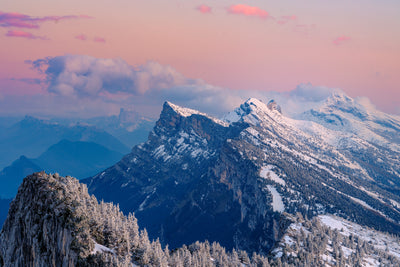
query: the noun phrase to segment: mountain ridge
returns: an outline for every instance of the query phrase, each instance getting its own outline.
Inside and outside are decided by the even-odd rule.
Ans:
[[[2,197],[10,198],[15,196],[18,187],[24,177],[30,174],[44,170],[48,172],[57,172],[63,175],[70,175],[81,179],[86,178],[97,173],[97,172],[110,166],[122,158],[122,154],[108,149],[105,147],[92,142],[74,141],[64,139],[59,142],[51,146],[37,158],[28,158],[25,156],[21,156],[10,165],[4,168],[0,173],[0,185],[2,189],[0,195]]]
[[[44,120],[37,119],[33,117],[27,116],[25,118],[0,132],[0,151],[9,151],[0,155],[0,166],[5,165],[4,167],[12,163],[11,162],[22,155],[30,158],[37,157],[52,145],[56,144],[63,139],[67,139],[73,141],[85,141],[94,142],[104,146],[111,150],[121,153],[127,153],[131,150],[124,145],[117,139],[103,130],[97,128],[93,126],[76,125],[72,126],[68,126]]]
[[[194,110],[180,107],[169,102],[164,103],[163,110],[147,142],[137,146],[116,165],[86,181],[91,193],[108,201],[118,202],[123,211],[133,211],[148,230],[151,237],[160,236],[161,231],[170,246],[176,246],[196,240],[203,240],[211,236],[228,248],[237,246],[248,251],[267,252],[286,228],[284,212],[294,213],[299,212],[306,216],[312,217],[321,213],[333,213],[380,230],[400,233],[400,208],[394,203],[400,203],[399,197],[395,194],[397,186],[387,187],[390,182],[397,183],[395,174],[390,174],[392,169],[398,169],[396,155],[390,150],[383,150],[375,144],[347,134],[339,137],[339,142],[327,142],[326,135],[334,136],[337,132],[311,121],[301,121],[284,116],[277,108],[278,104],[265,103],[257,99],[250,98],[232,113],[221,120]],[[210,218],[214,225],[207,227],[208,234],[189,234],[189,228],[175,228],[173,224],[201,227],[203,218],[194,214],[210,216],[222,224],[230,226],[223,230]],[[361,151],[365,153],[379,153],[380,157],[385,158],[386,169],[378,169],[379,162],[366,161]],[[259,237],[261,241],[243,238],[244,231]],[[350,150],[341,140],[357,144],[356,149]],[[212,203],[222,203],[219,208]],[[156,212],[156,223],[152,220]]]

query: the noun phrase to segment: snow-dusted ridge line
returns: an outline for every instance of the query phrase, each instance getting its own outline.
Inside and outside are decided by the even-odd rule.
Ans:
[[[229,123],[211,116],[205,113],[200,112],[196,110],[179,106],[168,101],[166,101],[166,104],[170,106],[176,113],[184,117],[189,117],[193,115],[199,115],[204,116],[210,119],[216,123],[225,127],[229,127]]]
[[[256,98],[249,98],[242,104],[238,107],[232,111],[226,114],[221,119],[226,122],[231,123],[237,122],[242,119],[246,122],[255,125],[259,125],[265,118],[262,117],[269,116],[275,119],[279,118],[281,114],[273,109],[269,108],[268,104]]]

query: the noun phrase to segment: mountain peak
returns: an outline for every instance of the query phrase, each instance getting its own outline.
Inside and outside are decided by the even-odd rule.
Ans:
[[[398,187],[400,183],[393,171],[398,172],[398,160],[389,149],[383,149],[349,134],[330,130],[320,124],[288,118],[278,113],[276,101],[265,102],[251,97],[224,118],[230,127],[222,127],[195,111],[166,102],[163,112],[147,142],[136,147],[117,164],[92,178],[86,180],[91,191],[107,201],[118,202],[126,212],[134,212],[145,226],[152,238],[162,237],[172,247],[210,238],[223,244],[229,248],[235,247],[249,251],[269,251],[277,241],[291,219],[285,213],[313,215],[321,213],[339,213],[371,227],[386,229],[396,234],[400,232],[400,216],[398,210],[399,197],[387,189]],[[339,124],[343,112],[337,116],[323,113],[321,121],[336,118]],[[384,160],[388,168],[383,167]],[[366,128],[359,128],[361,133]]]
[[[20,187],[17,195],[11,204],[9,212],[0,235],[0,263],[4,266],[55,266],[55,263],[71,266],[81,265],[86,266],[127,266],[131,266],[131,256],[135,253],[134,248],[140,246],[137,239],[132,239],[128,243],[126,237],[139,235],[136,220],[132,215],[125,217],[119,209],[111,204],[103,203],[98,203],[96,198],[88,194],[86,185],[80,183],[75,178],[58,176],[58,174],[49,175],[44,172],[38,172],[26,177]],[[111,217],[113,221],[112,226],[108,222]],[[107,228],[107,232],[102,230]]]
[[[164,115],[168,113],[173,112],[177,115],[181,117],[189,117],[193,115],[199,115],[207,118],[218,124],[222,125],[223,126],[228,128],[229,124],[221,120],[196,110],[180,106],[172,103],[168,101],[166,101],[163,106],[163,110],[161,114]]]
[[[278,105],[276,101],[272,99],[273,100],[271,100],[268,102],[267,107],[271,110],[275,110],[279,112],[280,113],[282,113],[281,107]]]
[[[18,123],[21,125],[29,125],[46,124],[52,124],[48,121],[42,120],[38,118],[28,115],[27,115]]]
[[[196,110],[179,106],[168,101],[167,100],[164,104],[164,108],[168,107],[170,108],[176,113],[184,117],[188,117],[194,114],[200,114],[198,115],[209,116],[204,113],[202,113]]]
[[[353,104],[355,103],[354,99],[353,99],[341,91],[335,91],[326,99],[326,103],[333,104],[342,104],[346,103],[349,104]]]
[[[262,107],[266,105],[262,100],[255,98],[250,98],[244,102],[244,104],[251,105],[255,107]]]
[[[233,111],[227,114],[223,118],[223,120],[230,123],[237,122],[242,119],[247,122],[251,124],[258,125],[261,121],[268,120],[268,116],[270,118],[276,116],[276,114],[281,114],[281,107],[277,104],[275,100],[270,100],[268,104],[264,103],[263,101],[256,98],[250,98],[247,100],[237,108]]]
[[[240,108],[244,110],[247,114],[254,113],[265,113],[269,114],[271,110],[272,111],[277,111],[282,114],[281,108],[277,103],[276,101],[272,99],[266,104],[261,100],[254,98],[250,98],[243,104],[242,104]]]
[[[340,112],[349,114],[363,120],[368,118],[369,114],[368,109],[357,101],[347,95],[341,91],[334,91],[325,101],[323,105],[320,110],[326,112],[336,112],[334,113]]]

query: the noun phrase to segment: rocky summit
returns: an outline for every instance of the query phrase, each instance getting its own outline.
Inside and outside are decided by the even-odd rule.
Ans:
[[[9,213],[0,234],[0,266],[109,266],[113,264],[120,266],[126,266],[131,260],[132,253],[138,248],[139,234],[136,219],[130,214],[127,218],[113,204],[98,203],[95,197],[89,196],[86,185],[80,183],[74,178],[48,174],[41,172],[26,177],[20,187],[17,196],[11,203]]]
[[[86,181],[90,192],[102,199],[118,203],[124,212],[133,212],[148,231],[151,238],[160,238],[161,243],[175,247],[201,240],[217,241],[228,248],[236,248],[267,255],[285,233],[292,221],[291,216],[298,214],[310,218],[322,214],[335,214],[356,223],[395,234],[400,234],[400,184],[399,143],[394,141],[400,125],[397,117],[375,113],[360,106],[348,96],[332,95],[318,111],[314,110],[304,113],[300,119],[287,118],[274,100],[267,104],[257,99],[251,98],[221,120],[195,110],[181,107],[168,102],[164,104],[160,117],[146,142],[133,148],[120,162]],[[359,115],[360,109],[371,120],[364,122]],[[347,123],[332,125],[328,117]],[[341,105],[335,111],[331,104],[335,101]]]

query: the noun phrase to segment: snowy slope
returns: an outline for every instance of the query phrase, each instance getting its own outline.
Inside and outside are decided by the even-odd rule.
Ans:
[[[332,101],[338,101],[337,110],[331,110],[340,118],[346,115],[347,122],[342,124],[333,122],[331,127],[328,119],[324,122],[304,116],[300,119],[286,117],[276,101],[264,102],[253,97],[219,120],[203,113],[166,102],[160,117],[146,142],[136,147],[116,165],[88,180],[89,190],[100,198],[118,203],[125,212],[134,212],[148,229],[150,237],[157,238],[161,232],[169,244],[176,245],[192,242],[199,239],[210,239],[220,242],[228,247],[234,245],[246,250],[258,249],[269,250],[287,227],[288,214],[299,213],[310,218],[322,214],[331,213],[369,227],[396,234],[400,233],[400,174],[399,153],[387,146],[376,143],[369,133],[378,134],[376,129],[372,131],[371,125],[383,125],[382,120],[392,118],[387,124],[392,131],[397,131],[395,118],[378,112],[364,111],[358,103],[343,95],[334,95],[323,104],[332,106]],[[358,135],[350,130],[357,127],[362,128],[367,135]],[[393,143],[386,135],[380,134],[386,143]],[[257,240],[250,237],[258,234]],[[213,221],[207,225],[203,221]],[[367,124],[364,118],[370,118]],[[178,230],[176,224],[182,225]]]
[[[310,221],[301,217],[292,217],[293,222],[287,229],[286,233],[280,240],[270,254],[275,260],[279,259],[283,262],[287,262],[296,265],[300,263],[310,266],[396,266],[400,265],[400,254],[399,237],[370,229],[343,219],[333,215],[328,214],[316,217]]]

